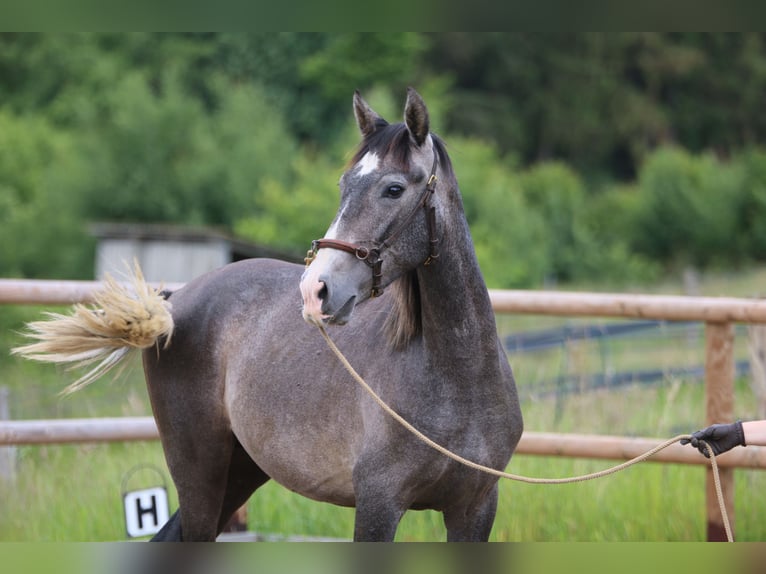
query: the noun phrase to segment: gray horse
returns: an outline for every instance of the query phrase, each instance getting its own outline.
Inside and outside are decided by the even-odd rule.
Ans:
[[[264,259],[238,262],[201,276],[173,293],[158,293],[145,283],[137,268],[132,289],[110,280],[93,308],[76,307],[73,314],[31,324],[30,336],[38,340],[14,352],[40,360],[97,364],[79,383],[90,383],[120,362],[130,348],[141,347],[148,390],[166,458],[178,492],[180,508],[156,536],[155,540],[214,540],[235,510],[269,479],[312,499],[355,508],[354,540],[393,541],[401,516],[410,508],[442,511],[449,541],[483,541],[489,538],[497,507],[497,478],[460,465],[418,441],[384,412],[353,380],[324,343],[316,325],[344,325],[330,330],[335,341],[366,381],[390,406],[426,435],[467,459],[504,470],[522,433],[522,419],[513,376],[497,334],[489,296],[477,263],[455,176],[443,142],[430,132],[427,108],[419,94],[409,89],[402,124],[387,124],[356,92],[352,103],[363,141],[340,181],[340,208],[325,237],[314,242],[308,267]]]

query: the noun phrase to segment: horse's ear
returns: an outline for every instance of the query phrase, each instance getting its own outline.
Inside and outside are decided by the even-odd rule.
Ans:
[[[422,98],[411,86],[407,91],[407,97],[404,115],[405,123],[411,135],[418,146],[422,145],[425,141],[429,133],[429,117],[427,108]]]
[[[367,103],[361,96],[358,90],[354,92],[353,102],[354,112],[359,130],[364,137],[368,137],[381,125],[387,124]]]

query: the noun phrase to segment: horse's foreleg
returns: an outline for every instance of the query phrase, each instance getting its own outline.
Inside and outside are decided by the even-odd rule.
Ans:
[[[404,513],[403,509],[398,508],[387,501],[365,497],[357,500],[355,519],[354,542],[369,541],[393,542],[398,525]]]
[[[403,500],[402,494],[395,485],[396,481],[380,472],[381,464],[358,465],[354,472],[354,483],[356,503],[354,541],[376,541],[389,542],[394,540],[398,525],[405,511],[409,504]]]
[[[498,500],[498,489],[496,483],[479,503],[468,508],[462,506],[450,507],[444,511],[444,520],[447,531],[447,541],[487,542],[494,523]]]

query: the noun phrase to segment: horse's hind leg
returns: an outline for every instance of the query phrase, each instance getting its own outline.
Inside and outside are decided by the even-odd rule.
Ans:
[[[256,489],[269,480],[269,476],[260,469],[247,454],[235,438],[229,466],[227,484],[220,512],[216,534],[220,534],[233,513],[244,504]],[[158,533],[153,537],[151,541],[180,541],[190,539],[183,536],[181,522],[181,512],[177,510]]]
[[[234,446],[229,467],[227,485],[223,502],[218,527],[218,534],[222,531],[232,516],[250,497],[255,490],[269,480],[269,476],[252,460],[236,438],[234,438]]]
[[[250,458],[233,435],[231,435],[232,445],[225,483],[216,488],[213,482],[205,481],[199,468],[195,471],[194,476],[199,480],[198,484],[191,485],[181,480],[176,481],[179,494],[179,509],[152,539],[152,541],[189,541],[214,540],[223,529],[233,513],[247,501],[251,494],[270,478]],[[227,449],[223,448],[221,454],[223,460]],[[216,469],[208,466],[212,476]]]
[[[245,454],[232,432],[228,416],[221,403],[222,381],[216,373],[197,368],[197,372],[187,372],[178,368],[178,364],[198,364],[184,354],[185,347],[176,341],[179,355],[144,353],[144,363],[153,412],[159,429],[166,460],[178,493],[179,511],[159,538],[189,541],[213,541],[238,504],[242,504],[256,488],[269,479]]]
[[[152,542],[179,542],[182,540],[180,516],[179,511],[176,511],[170,518],[166,524],[151,539]]]
[[[209,428],[194,441],[194,437],[170,437],[163,435],[163,445],[168,465],[178,493],[179,509],[166,526],[156,538],[160,540],[213,541],[217,536],[227,481],[228,465],[231,456],[233,439],[230,431],[227,436],[215,436]]]

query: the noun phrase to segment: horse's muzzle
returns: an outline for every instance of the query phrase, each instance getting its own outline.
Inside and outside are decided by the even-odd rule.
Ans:
[[[356,296],[350,296],[340,308],[329,316],[328,322],[334,324],[343,325],[348,322],[354,309],[356,301]]]
[[[347,253],[339,250],[322,249],[304,271],[300,284],[300,289],[303,301],[303,308],[302,312],[304,320],[313,325],[330,324],[343,325],[349,321],[356,305],[365,299],[365,295],[369,292],[370,279],[369,268]]]
[[[324,283],[311,277],[304,276],[300,284],[301,293],[303,298],[303,307],[302,312],[303,318],[307,323],[318,326],[326,322],[330,319],[330,315],[324,313],[323,308],[324,301],[326,294],[326,287]]]
[[[320,325],[325,323],[342,325],[348,322],[356,304],[356,295],[341,296],[342,303],[334,305],[327,288],[326,282],[320,279],[315,280],[305,277],[301,284],[301,290],[303,297],[303,319],[311,325]]]

